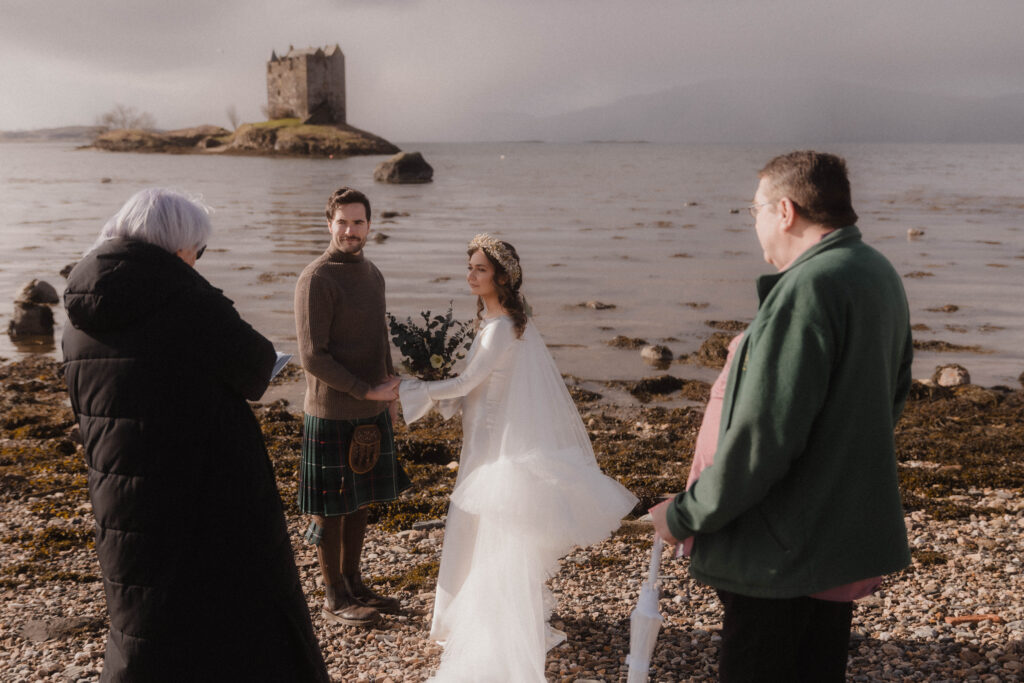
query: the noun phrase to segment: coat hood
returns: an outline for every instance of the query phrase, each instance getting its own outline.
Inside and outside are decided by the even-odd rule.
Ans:
[[[135,240],[116,238],[102,243],[86,255],[70,273],[64,295],[64,303],[69,320],[74,327],[87,332],[99,332],[117,330],[144,320],[165,306],[167,301],[186,290],[209,285],[203,277],[175,255],[158,246]]]

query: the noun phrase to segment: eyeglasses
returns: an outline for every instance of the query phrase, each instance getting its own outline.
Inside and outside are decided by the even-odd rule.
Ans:
[[[748,205],[746,208],[748,212],[752,218],[756,218],[761,207],[773,204],[774,202],[770,202],[755,203]]]
[[[197,250],[195,259],[198,261],[201,258],[205,251],[207,247],[205,244]]]

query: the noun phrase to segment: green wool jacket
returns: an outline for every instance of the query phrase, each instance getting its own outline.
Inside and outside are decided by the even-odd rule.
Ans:
[[[913,351],[907,302],[900,278],[886,258],[863,242],[856,225],[832,231],[782,272],[758,278],[759,309],[736,353],[727,386],[715,459],[688,491],[678,495],[668,509],[667,522],[675,538],[695,537],[690,572],[697,579],[719,589],[755,597],[786,598],[808,595],[858,580],[893,572],[909,565],[910,557],[898,487],[893,431],[909,392]]]

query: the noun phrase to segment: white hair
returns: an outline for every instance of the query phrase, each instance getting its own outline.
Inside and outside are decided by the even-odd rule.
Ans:
[[[149,188],[136,192],[103,227],[94,247],[107,240],[119,237],[142,241],[161,247],[172,254],[181,249],[197,249],[207,244],[213,229],[209,219],[210,208],[200,200],[165,188]]]

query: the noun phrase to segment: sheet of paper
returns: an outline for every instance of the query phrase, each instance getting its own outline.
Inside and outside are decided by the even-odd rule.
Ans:
[[[277,359],[273,368],[271,378],[272,379],[278,375],[288,362],[292,359],[293,355],[280,352],[277,352]]]

